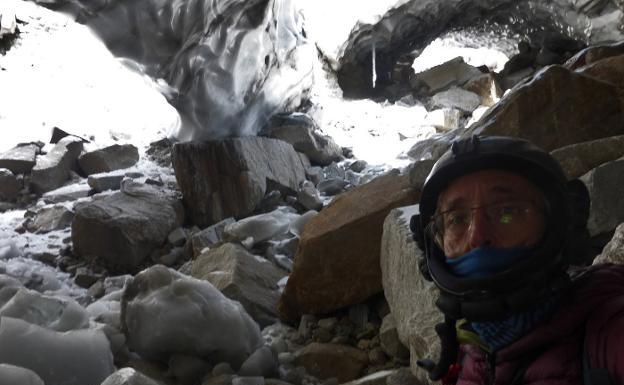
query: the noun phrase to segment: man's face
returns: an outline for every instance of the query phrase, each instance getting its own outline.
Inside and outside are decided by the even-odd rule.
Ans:
[[[437,241],[448,258],[458,257],[478,247],[510,248],[520,246],[533,246],[539,241],[545,231],[545,222],[544,209],[545,201],[543,193],[531,182],[522,176],[503,170],[485,170],[462,176],[451,183],[439,196],[435,219],[438,232]]]

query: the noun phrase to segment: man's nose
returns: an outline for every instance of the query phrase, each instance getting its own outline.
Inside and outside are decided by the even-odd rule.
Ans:
[[[490,221],[487,217],[483,208],[475,208],[472,213],[472,220],[468,229],[467,239],[470,250],[480,247],[487,246],[491,246],[493,241],[492,227]]]

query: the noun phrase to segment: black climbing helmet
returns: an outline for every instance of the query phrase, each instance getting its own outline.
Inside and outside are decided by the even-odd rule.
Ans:
[[[473,136],[453,142],[451,147],[434,165],[422,188],[419,216],[412,219],[412,229],[424,253],[424,260],[421,264],[421,271],[426,278],[433,280],[440,290],[440,296],[436,305],[449,317],[456,319],[466,318],[471,321],[494,320],[512,311],[522,311],[549,295],[553,295],[568,285],[569,280],[566,271],[569,264],[569,255],[566,251],[572,237],[572,232],[578,219],[573,218],[573,201],[565,174],[559,164],[549,153],[522,139],[509,137],[489,136]],[[507,170],[522,176],[533,182],[543,193],[547,202],[547,214],[546,233],[530,257],[517,263],[513,268],[484,278],[460,278],[451,273],[445,261],[446,257],[428,230],[428,226],[436,210],[439,195],[450,182],[464,175],[487,169]],[[589,207],[587,189],[576,180],[575,189],[585,190],[580,194]],[[584,212],[582,221],[586,222],[588,214]]]

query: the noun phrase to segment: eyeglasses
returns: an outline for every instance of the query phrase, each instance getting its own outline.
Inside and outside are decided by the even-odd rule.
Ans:
[[[523,226],[533,219],[538,215],[543,216],[545,210],[538,208],[533,202],[527,201],[509,201],[468,208],[461,208],[453,209],[434,215],[430,222],[429,230],[438,244],[441,245],[444,238],[460,240],[465,236],[470,226],[473,222],[475,211],[480,208],[485,215],[485,219],[493,226],[494,231],[498,231],[504,233],[511,233]]]

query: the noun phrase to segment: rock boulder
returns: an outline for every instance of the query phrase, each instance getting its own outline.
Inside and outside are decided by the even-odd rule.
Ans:
[[[621,179],[624,174],[624,157],[620,159],[603,164],[588,172],[580,178],[588,188],[591,200],[590,213],[587,226],[591,236],[593,236],[614,230],[620,223],[624,222],[624,201],[621,196],[624,196],[624,185],[620,183]]]
[[[36,163],[31,172],[31,189],[35,192],[41,194],[55,189],[61,186],[69,179],[71,170],[77,170],[77,159],[81,152],[83,147],[83,141],[79,138],[70,136],[62,139],[45,155],[41,155],[37,157]]]
[[[120,145],[115,144],[110,146],[93,151],[84,153],[78,158],[78,162],[83,172],[87,175],[108,172],[131,167],[137,163],[139,159],[138,148],[131,144]]]
[[[551,154],[561,165],[569,179],[577,178],[602,164],[619,158],[624,156],[624,135],[609,137],[581,143],[569,145],[552,151]]]
[[[480,120],[464,132],[463,137],[475,134],[513,136],[527,139],[542,148],[549,151],[567,145],[617,135],[624,133],[624,107],[620,100],[617,87],[584,75],[573,72],[561,66],[554,65],[539,71],[532,80],[516,87],[495,106],[488,111]]]
[[[215,223],[230,216],[243,217],[251,213],[267,192],[267,184],[274,184],[295,191],[305,178],[305,169],[299,156],[290,144],[279,140],[260,137],[242,137],[215,141],[178,143],[173,147],[172,160],[178,183],[183,194],[189,215],[194,223],[202,227]]]
[[[391,209],[415,202],[418,198],[416,191],[409,186],[407,176],[387,175],[353,189],[339,197],[306,224],[301,237],[293,269],[279,304],[279,310],[282,317],[293,320],[304,314],[321,314],[361,302],[382,290],[379,260],[383,220]]]
[[[165,243],[170,232],[181,225],[183,221],[183,211],[178,200],[170,197],[148,185],[144,185],[139,188],[126,188],[119,192],[91,202],[80,203],[75,206],[75,215],[72,225],[72,238],[75,254],[79,256],[96,256],[102,258],[104,262],[113,271],[131,272],[136,271],[145,257],[149,255],[153,249]]]
[[[18,196],[20,191],[22,188],[22,184],[20,180],[9,170],[5,168],[0,168],[0,201],[13,201]]]
[[[417,212],[417,206],[409,206],[398,209],[392,210],[385,220],[383,227],[383,235],[381,247],[381,268],[384,293],[395,321],[399,338],[402,343],[410,348],[410,360],[412,372],[424,383],[428,383],[427,373],[416,365],[416,361],[420,359],[429,358],[437,360],[440,350],[439,340],[434,328],[436,324],[442,321],[442,314],[435,305],[437,298],[437,290],[434,284],[425,280],[421,275],[418,266],[418,261],[422,256],[422,252],[413,239],[409,226],[410,217]]]
[[[593,264],[610,263],[624,264],[624,223],[622,224],[618,225],[616,229],[612,239],[607,244],[604,248],[601,254],[594,259]]]
[[[313,343],[295,353],[294,365],[303,366],[308,373],[320,379],[327,379],[333,377],[337,378],[339,383],[355,380],[361,375],[363,370],[368,363],[368,355],[362,350],[345,345]]]
[[[316,124],[308,115],[297,113],[285,117],[281,117],[272,119],[272,126],[267,130],[265,134],[270,137],[290,143],[296,151],[300,152],[306,155],[313,164],[325,166],[342,159],[342,150],[340,146],[335,143],[331,137],[321,134]]]
[[[231,243],[227,243],[219,247],[201,254],[193,263],[192,276],[209,282],[222,292],[226,297],[240,302],[254,320],[262,327],[274,323],[277,319],[276,306],[279,296],[277,282],[287,274],[268,261],[250,254],[241,246]]]
[[[33,143],[27,143],[25,144],[21,144],[6,152],[0,155],[0,168],[5,168],[10,170],[15,174],[22,174],[29,173],[36,163],[36,157],[40,152],[40,146]]]

